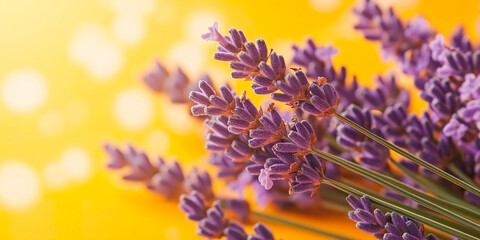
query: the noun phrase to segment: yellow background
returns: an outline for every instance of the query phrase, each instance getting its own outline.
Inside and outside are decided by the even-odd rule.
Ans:
[[[216,44],[204,42],[199,36],[217,19],[223,32],[233,26],[244,31],[248,39],[264,38],[269,46],[285,56],[291,56],[290,43],[303,45],[306,36],[312,36],[318,43],[335,45],[340,51],[334,63],[347,65],[349,75],[356,74],[362,82],[368,84],[373,74],[392,69],[392,63],[382,64],[377,45],[365,41],[352,27],[355,18],[351,12],[354,1],[313,0],[309,1],[210,0],[204,1],[184,0],[178,1],[130,0],[0,0],[0,239],[195,239],[195,225],[187,220],[174,203],[168,202],[136,185],[122,182],[119,175],[104,169],[106,157],[100,146],[106,141],[122,144],[130,142],[152,154],[160,154],[170,157],[176,156],[188,166],[205,162],[201,124],[189,119],[187,107],[172,106],[165,96],[154,95],[139,81],[140,77],[156,58],[170,67],[180,64],[193,79],[198,78],[206,69],[218,83],[229,79],[227,64],[215,62],[211,57]],[[475,1],[391,0],[382,4],[392,4],[402,17],[411,17],[420,12],[442,33],[447,34],[459,23],[465,24],[468,34],[473,38],[478,37],[479,4]],[[343,216],[326,211],[316,216],[303,216],[266,209],[277,214],[284,214],[290,218],[359,239],[369,239],[368,235],[362,234]],[[321,239],[314,235],[268,222],[276,236],[285,239]],[[239,89],[250,86],[231,81]]]

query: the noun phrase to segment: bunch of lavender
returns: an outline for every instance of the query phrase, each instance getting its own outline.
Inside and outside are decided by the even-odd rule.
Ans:
[[[226,181],[230,188],[240,193],[248,186],[252,186],[257,196],[256,203],[263,206],[266,198],[279,203],[284,196],[298,197],[295,205],[317,202],[328,205],[327,195],[349,196],[346,201],[355,209],[347,215],[357,223],[358,228],[381,239],[438,239],[432,234],[426,236],[424,224],[443,234],[462,239],[480,239],[480,209],[477,205],[480,201],[480,105],[479,76],[480,57],[462,30],[457,31],[452,40],[452,46],[445,45],[443,37],[435,32],[425,18],[419,17],[406,24],[391,9],[385,11],[372,1],[368,0],[354,12],[360,18],[355,28],[363,32],[367,39],[381,42],[384,57],[394,57],[402,66],[403,72],[411,77],[429,106],[420,118],[407,110],[410,101],[408,91],[397,85],[393,75],[377,77],[377,86],[372,89],[358,84],[355,76],[348,82],[346,67],[336,68],[330,59],[339,52],[331,46],[317,46],[309,39],[305,48],[294,46],[293,67],[289,68],[283,56],[267,48],[265,40],[248,41],[243,32],[233,28],[228,31],[229,35],[221,35],[216,22],[202,38],[219,43],[213,59],[230,63],[232,78],[252,81],[253,92],[290,107],[292,111],[278,110],[273,102],[265,106],[257,106],[243,93],[239,95],[226,84],[216,89],[209,80],[198,81],[198,86],[187,86],[185,77],[167,81],[167,72],[160,64],[144,81],[157,92],[167,89],[169,93],[180,93],[183,97],[189,89],[188,98],[195,103],[191,109],[192,116],[204,118],[206,130],[206,149],[213,153],[210,161],[217,169],[217,179]],[[255,235],[247,235],[241,226],[225,217],[222,207],[229,206],[241,216],[249,212],[258,217],[288,224],[338,239],[349,239],[318,229],[314,229],[249,211],[244,202],[233,199],[224,200],[213,193],[209,174],[198,170],[185,177],[178,164],[166,164],[162,159],[154,168],[144,153],[131,148],[125,152],[109,145],[105,148],[113,158],[109,166],[116,168],[129,164],[131,171],[124,179],[146,182],[150,189],[167,197],[174,197],[183,193],[180,206],[189,219],[198,222],[198,234],[207,238],[248,239],[273,239],[273,235],[262,225],[255,226]],[[372,203],[390,212],[385,214],[379,209],[373,210]],[[370,190],[372,182],[378,186]]]
[[[429,103],[429,113],[417,121],[413,115],[411,121],[403,120],[403,129],[417,132],[422,138],[406,139],[406,149],[421,154],[422,158],[442,169],[449,170],[466,179],[473,179],[479,184],[479,163],[477,155],[480,149],[478,143],[479,139],[477,123],[479,118],[474,116],[478,111],[475,105],[477,105],[479,80],[476,76],[480,69],[479,52],[475,49],[461,27],[452,35],[451,46],[447,46],[443,36],[439,34],[435,35],[429,23],[425,19],[419,20],[415,19],[404,26],[392,10],[386,15],[373,1],[366,1],[364,5],[355,11],[359,16],[359,22],[356,28],[362,30],[367,39],[381,41],[384,54],[392,55],[401,63],[405,73],[415,78],[416,85],[422,91],[420,96]],[[399,29],[388,29],[380,27],[389,19],[397,19]],[[478,205],[480,199],[469,191],[463,192],[467,200]],[[368,38],[370,31],[375,31],[378,38]],[[387,46],[403,50],[393,54],[392,49]],[[401,36],[402,41],[398,40],[395,36]],[[422,84],[418,84],[420,77]]]

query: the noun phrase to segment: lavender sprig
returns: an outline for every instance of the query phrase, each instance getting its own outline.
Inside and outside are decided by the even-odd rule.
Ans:
[[[356,227],[365,232],[373,234],[373,236],[379,239],[394,240],[439,240],[433,233],[426,236],[425,229],[423,225],[413,220],[411,220],[394,212],[384,214],[380,209],[374,209],[372,204],[366,195],[359,199],[351,195],[347,197],[347,201],[354,210],[348,213],[350,219],[356,222]]]

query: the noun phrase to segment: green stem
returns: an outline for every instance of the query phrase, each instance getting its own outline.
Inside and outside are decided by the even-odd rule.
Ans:
[[[462,216],[457,213],[458,209],[456,209],[457,205],[455,205],[442,199],[438,199],[407,185],[402,182],[372,170],[364,168],[357,164],[323,151],[316,150],[312,150],[312,153],[343,167],[344,167],[376,182],[379,184],[396,192],[407,198],[412,200],[428,208],[458,221],[462,223],[476,231],[476,230],[480,229],[480,224],[472,221]]]
[[[376,197],[365,194],[365,193],[345,184],[328,179],[324,179],[324,183],[343,191],[349,194],[357,196],[357,197],[366,196],[373,202],[409,218],[429,226],[433,228],[446,233],[453,236],[463,239],[478,239],[479,235],[476,236],[471,234],[434,220],[414,211],[409,210],[403,207],[397,203],[393,203],[389,201],[386,201]]]
[[[449,164],[448,166],[449,170],[450,170],[456,175],[463,180],[473,185],[477,185],[478,184],[469,177],[461,170],[455,165],[453,164]]]
[[[389,198],[383,195],[371,190],[357,184],[348,180],[342,180],[340,182],[358,190],[364,193],[369,196],[375,197],[384,201],[391,202],[404,208],[410,211],[419,213],[426,217],[434,220],[443,224],[448,225],[465,232],[471,231],[471,229],[467,227],[456,222],[453,222],[449,219],[444,216],[428,210],[419,208],[413,207],[394,199]]]
[[[425,168],[453,183],[456,185],[477,195],[480,196],[480,188],[464,181],[423,160],[408,152],[395,145],[380,137],[359,125],[353,121],[337,113],[333,113],[335,117],[349,125],[366,136],[395,152]]]
[[[423,189],[427,191],[431,192],[437,196],[449,201],[455,202],[455,203],[460,205],[464,205],[465,202],[460,198],[445,190],[436,185],[430,184],[430,182],[422,178],[405,167],[390,157],[389,159],[391,163],[395,165],[398,168],[409,178],[416,184]]]
[[[301,224],[297,222],[290,221],[283,218],[259,212],[253,211],[252,210],[252,215],[258,218],[286,225],[300,229],[308,231],[322,235],[333,239],[346,240],[353,240],[353,239],[330,232],[316,228]]]

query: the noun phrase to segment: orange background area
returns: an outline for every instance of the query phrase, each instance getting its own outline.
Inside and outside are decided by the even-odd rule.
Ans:
[[[194,223],[187,221],[174,202],[168,202],[137,185],[122,182],[119,175],[105,169],[106,157],[101,148],[105,141],[122,144],[130,142],[152,154],[160,154],[169,158],[178,157],[188,170],[193,164],[206,167],[202,124],[189,118],[188,107],[172,105],[165,96],[153,95],[139,80],[143,72],[151,66],[154,59],[158,59],[171,68],[180,64],[194,80],[207,71],[218,84],[227,80],[239,91],[250,88],[248,84],[229,79],[228,64],[212,60],[215,44],[203,41],[200,36],[216,19],[224,33],[230,26],[243,30],[249,40],[264,38],[268,46],[289,59],[292,53],[290,43],[303,45],[307,36],[311,36],[320,44],[332,44],[341,51],[334,60],[337,65],[346,65],[350,76],[355,73],[363,84],[370,84],[373,74],[389,71],[399,72],[399,68],[391,63],[382,63],[377,45],[366,41],[353,28],[354,18],[351,7],[360,2],[349,0],[338,1],[328,0],[295,1],[208,0],[204,1],[106,0],[61,1],[53,0],[2,0],[0,4],[0,239],[196,239]],[[403,18],[409,18],[421,12],[441,33],[448,34],[459,23],[465,24],[468,35],[474,39],[478,37],[479,5],[477,1],[391,0],[382,2],[384,6],[391,4]],[[326,210],[315,216],[303,216],[267,208],[267,212],[359,239],[371,239],[369,235],[361,233],[346,217]],[[316,235],[280,225],[265,222],[273,229],[275,236],[284,239],[323,239]],[[411,86],[411,80],[402,76],[402,85]],[[414,108],[423,106],[421,102],[416,102]]]

